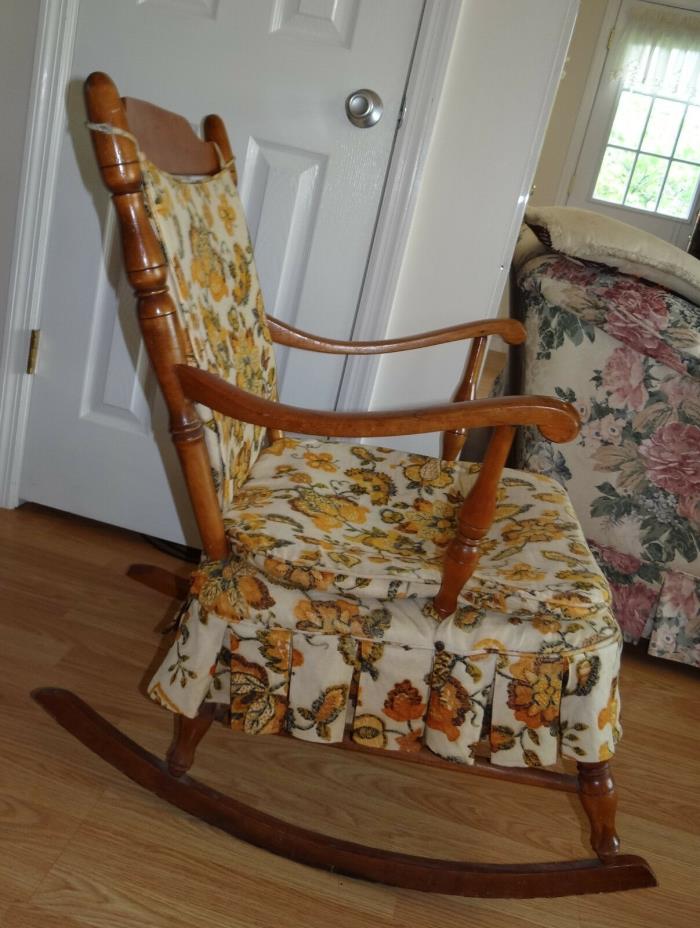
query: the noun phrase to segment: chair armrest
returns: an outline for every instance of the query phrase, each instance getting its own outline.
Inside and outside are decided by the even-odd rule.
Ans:
[[[523,343],[527,337],[524,327],[520,322],[510,319],[494,319],[471,322],[395,339],[379,341],[354,342],[329,339],[302,331],[279,321],[268,315],[267,322],[273,342],[287,346],[316,352],[351,355],[372,355],[397,352],[442,344],[467,339],[497,335],[509,344],[514,345]]]
[[[529,425],[538,427],[543,436],[554,442],[567,442],[577,435],[580,423],[578,415],[572,406],[554,398],[539,396],[503,398],[442,404],[389,411],[355,412],[318,411],[270,401],[232,385],[218,376],[186,365],[175,365],[176,374],[187,397],[227,416],[267,428],[308,434],[351,438],[428,433],[461,428]]]

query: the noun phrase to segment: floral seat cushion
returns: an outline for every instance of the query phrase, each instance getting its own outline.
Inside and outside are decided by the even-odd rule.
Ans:
[[[441,558],[454,526],[456,509],[475,476],[475,465],[442,462],[381,448],[285,439],[264,450],[226,518],[235,553],[228,562],[205,562],[194,574],[191,599],[170,652],[150,685],[151,696],[173,711],[193,716],[206,699],[228,704],[232,727],[250,733],[288,732],[307,741],[338,741],[348,732],[360,745],[411,752],[425,745],[440,756],[471,764],[478,743],[485,738],[496,764],[534,766],[554,763],[560,753],[591,762],[610,757],[620,733],[618,681],[620,633],[607,604],[608,590],[583,541],[564,492],[547,478],[506,471],[494,529],[484,541],[483,565],[467,587],[453,616],[441,620],[431,605],[439,584]]]
[[[365,598],[390,599],[434,596],[439,588],[446,546],[453,536],[459,507],[474,482],[480,466],[464,462],[446,462],[419,455],[363,445],[284,439],[267,448],[258,459],[244,488],[223,514],[235,554],[254,563],[273,582],[288,580],[300,588],[357,593]],[[570,618],[592,613],[609,602],[609,588],[587,546],[565,492],[552,478],[505,469],[498,495],[498,506],[492,528],[482,543],[479,563],[462,596],[463,601],[499,610],[536,612],[544,609]]]

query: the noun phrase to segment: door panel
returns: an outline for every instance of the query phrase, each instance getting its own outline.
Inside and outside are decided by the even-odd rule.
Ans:
[[[81,4],[67,105],[67,126],[60,160],[43,299],[41,356],[33,387],[20,497],[173,540],[197,541],[191,518],[183,528],[180,517],[189,512],[176,458],[170,445],[165,414],[148,370],[136,323],[134,302],[123,275],[111,206],[96,169],[84,118],[81,83],[91,70],[109,72],[124,95],[144,98],[183,114],[196,127],[207,112],[220,112],[230,131],[268,312],[300,327],[338,338],[350,337],[422,6],[422,0],[211,0],[92,0]],[[287,402],[333,408],[342,371],[342,358],[280,355],[281,395]],[[372,87],[384,98],[385,116],[372,130],[357,129],[343,112],[346,95],[361,87]]]
[[[299,327],[300,296],[307,270],[308,259],[324,183],[328,158],[324,153],[303,150],[251,138],[246,155],[241,195],[245,205],[259,273],[264,285],[264,293],[269,307],[274,307],[274,316]],[[276,349],[280,389],[287,395],[286,363],[289,353],[284,349]]]
[[[328,45],[350,48],[359,7],[359,0],[276,0],[273,10],[270,32],[313,41]]]

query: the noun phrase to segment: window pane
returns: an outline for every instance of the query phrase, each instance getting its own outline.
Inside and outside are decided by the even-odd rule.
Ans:
[[[632,148],[638,148],[651,100],[649,96],[628,91],[623,91],[620,97],[609,139],[609,144],[626,146]]]
[[[689,217],[695,196],[700,171],[700,167],[679,162],[672,162],[659,205],[658,211],[677,218],[685,219]]]
[[[634,162],[635,154],[618,148],[607,147],[593,194],[594,198],[615,203],[622,203],[624,197],[627,184]]]
[[[676,157],[692,161],[700,162],[700,107],[696,106],[689,106],[688,110],[679,139],[675,154]]]
[[[655,211],[657,201],[665,176],[668,160],[650,155],[639,155],[630,183],[624,205]]]
[[[655,99],[642,145],[644,151],[659,155],[665,155],[669,156],[673,153],[673,149],[685,108],[682,103],[663,99]]]

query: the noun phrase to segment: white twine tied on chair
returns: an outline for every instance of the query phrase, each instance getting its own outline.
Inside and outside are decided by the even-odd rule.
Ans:
[[[99,123],[86,121],[85,125],[89,130],[109,135],[114,135],[123,137],[133,142],[136,147],[140,162],[142,163],[148,160],[140,145],[138,138],[132,133],[122,128],[110,123]],[[235,159],[225,160],[222,152],[218,144],[213,140],[209,140],[209,144],[213,146],[216,152],[219,163],[219,168],[221,172],[235,166]]]

